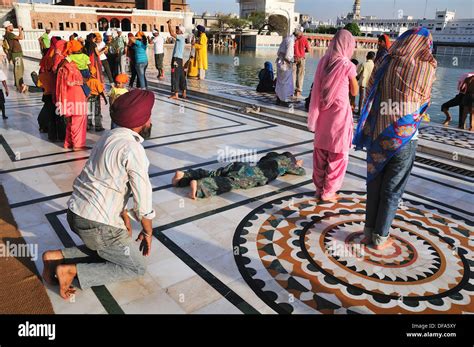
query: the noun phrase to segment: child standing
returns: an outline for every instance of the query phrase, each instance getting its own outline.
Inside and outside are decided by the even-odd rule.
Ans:
[[[88,121],[87,130],[91,130],[93,125],[92,119],[94,118],[95,131],[101,132],[105,130],[102,125],[101,104],[100,97],[103,98],[106,105],[108,104],[107,100],[104,93],[104,86],[97,78],[97,72],[95,67],[90,66],[90,78],[88,78],[86,84],[90,90],[90,94],[88,98]]]
[[[113,119],[112,114],[112,106],[116,99],[120,96],[128,92],[128,89],[125,87],[128,82],[128,75],[123,73],[116,76],[114,85],[111,89],[109,93],[110,114],[111,118],[112,119]],[[117,127],[117,126],[112,120],[111,122],[111,129],[113,129]]]
[[[2,114],[2,118],[4,119],[8,119],[8,118],[5,113],[5,96],[3,91],[4,88],[7,98],[9,95],[9,90],[6,81],[6,76],[4,72],[0,68],[0,81],[2,82],[3,88],[3,89],[0,89],[0,107]]]

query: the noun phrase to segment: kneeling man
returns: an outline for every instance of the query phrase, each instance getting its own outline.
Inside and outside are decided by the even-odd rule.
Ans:
[[[146,267],[144,257],[150,255],[152,236],[152,220],[155,215],[152,204],[152,189],[148,173],[149,163],[142,142],[151,135],[151,114],[154,103],[154,96],[151,91],[135,90],[121,96],[113,104],[112,120],[119,127],[105,133],[99,140],[92,151],[91,155],[81,173],[74,182],[72,195],[68,203],[67,219],[71,229],[85,242],[82,246],[44,252],[43,257],[44,266],[43,277],[48,284],[59,284],[61,297],[67,299],[76,292],[72,285],[73,280],[77,277],[80,287],[84,289],[113,282],[132,279],[145,273]],[[135,207],[130,211],[137,220],[141,221],[142,229],[137,239],[138,245],[133,243],[130,219],[126,206],[132,192]]]

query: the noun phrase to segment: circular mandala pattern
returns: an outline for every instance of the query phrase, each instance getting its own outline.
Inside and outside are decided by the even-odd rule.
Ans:
[[[341,199],[333,203],[317,203],[312,192],[278,199],[265,204],[250,213],[240,224],[234,236],[235,259],[243,277],[258,296],[278,313],[425,313],[474,313],[474,244],[472,223],[427,205],[408,200],[399,208],[391,229],[391,236],[394,240],[393,245],[380,252],[362,244],[365,213],[365,194],[356,192],[345,192],[341,194]]]

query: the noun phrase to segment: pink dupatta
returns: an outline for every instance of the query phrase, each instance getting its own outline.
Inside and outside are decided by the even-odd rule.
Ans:
[[[308,116],[308,129],[314,133],[320,112],[330,108],[336,100],[337,92],[340,87],[343,83],[347,83],[347,65],[353,63],[350,61],[355,49],[355,40],[353,36],[349,31],[342,29],[337,32],[331,41],[328,50],[319,63],[316,71],[312,90]]]

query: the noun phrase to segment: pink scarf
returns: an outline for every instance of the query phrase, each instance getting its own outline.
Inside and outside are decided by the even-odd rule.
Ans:
[[[342,29],[337,32],[331,41],[328,49],[326,53],[320,61],[318,65],[314,80],[311,96],[311,100],[309,108],[308,121],[308,129],[314,132],[320,111],[328,109],[332,106],[336,99],[337,92],[343,83],[347,83],[347,65],[353,63],[350,61],[355,49],[355,39],[349,31]]]
[[[57,70],[60,64],[66,56],[65,56],[64,52],[66,48],[67,42],[64,40],[60,40],[56,42],[55,43],[54,47],[53,64],[53,72],[57,72]]]

